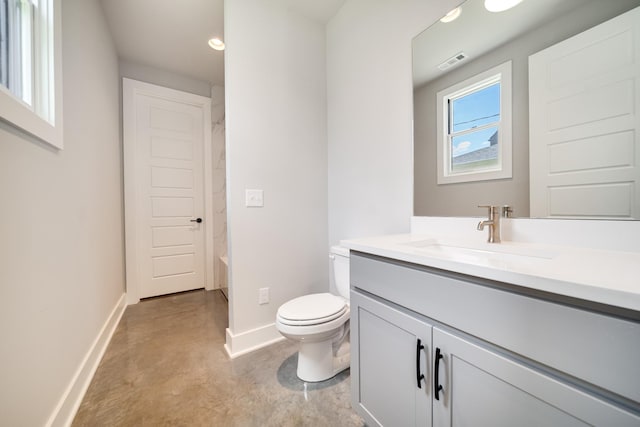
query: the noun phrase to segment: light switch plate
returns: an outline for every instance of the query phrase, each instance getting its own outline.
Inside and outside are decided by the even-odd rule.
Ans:
[[[269,288],[267,287],[265,288],[260,288],[259,291],[258,304],[262,305],[264,304],[268,304],[270,299],[269,294]]]
[[[245,189],[245,203],[246,207],[264,207],[263,190],[259,189]]]

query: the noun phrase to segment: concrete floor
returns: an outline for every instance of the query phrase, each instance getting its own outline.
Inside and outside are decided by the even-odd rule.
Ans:
[[[295,343],[285,341],[231,360],[223,348],[228,308],[221,292],[200,290],[147,300],[127,308],[73,422],[73,426],[330,426],[362,426],[364,421],[351,409],[349,391],[349,370],[326,382],[305,384],[296,377],[297,355]]]

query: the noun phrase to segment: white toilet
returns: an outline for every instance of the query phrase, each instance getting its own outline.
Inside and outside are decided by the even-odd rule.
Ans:
[[[317,382],[327,380],[349,367],[350,360],[349,333],[349,250],[335,245],[330,250],[336,287],[339,296],[328,293],[311,294],[293,299],[280,306],[277,313],[276,326],[280,333],[286,337],[300,342],[298,357],[297,375],[301,380],[309,382]]]

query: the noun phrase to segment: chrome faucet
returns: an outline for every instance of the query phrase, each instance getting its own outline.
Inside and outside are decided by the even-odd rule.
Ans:
[[[500,208],[497,206],[485,205],[481,205],[477,207],[488,209],[488,220],[483,220],[478,223],[477,230],[482,231],[486,225],[489,229],[488,243],[500,243]]]

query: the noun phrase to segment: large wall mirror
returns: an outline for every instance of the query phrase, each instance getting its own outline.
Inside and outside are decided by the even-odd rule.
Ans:
[[[640,0],[523,0],[513,8],[500,12],[489,12],[484,0],[469,0],[413,39],[414,141],[414,216],[480,216],[485,212],[476,205],[512,205],[516,217],[640,219],[640,18]],[[616,22],[615,30],[597,32],[609,22]],[[610,21],[634,14],[628,21]]]

